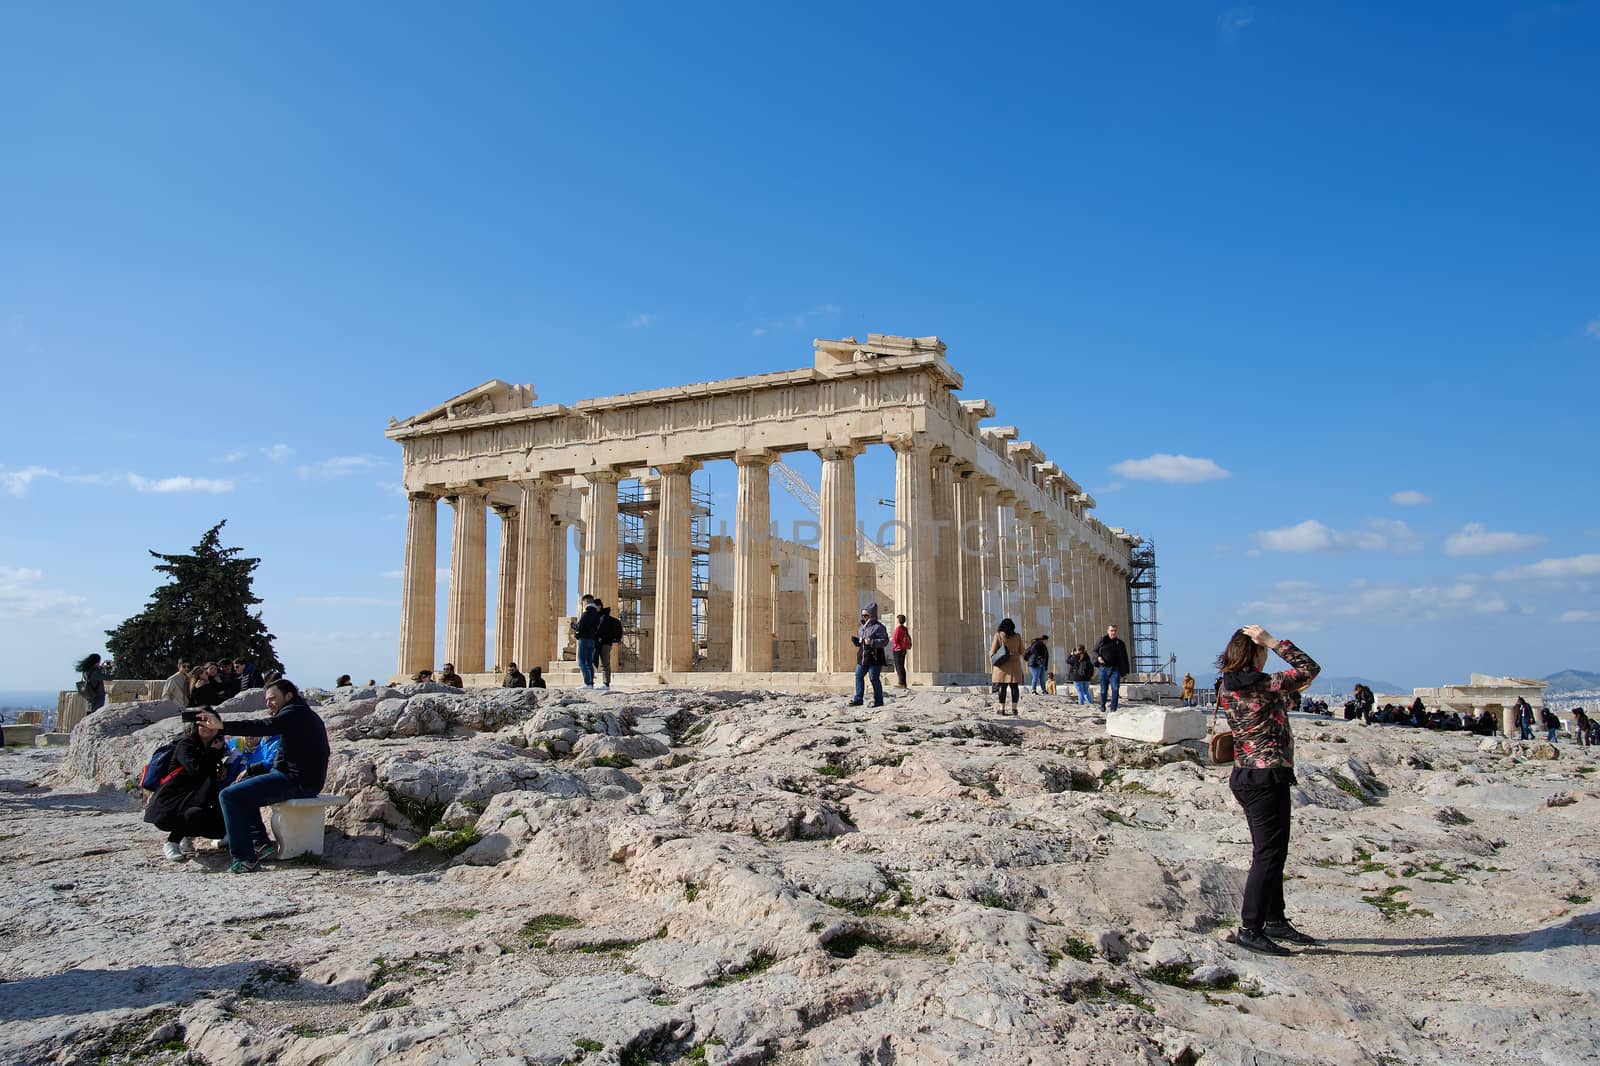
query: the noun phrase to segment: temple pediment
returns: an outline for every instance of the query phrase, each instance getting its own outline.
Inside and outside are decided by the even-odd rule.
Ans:
[[[498,379],[492,379],[405,420],[391,420],[391,425],[416,426],[442,420],[450,421],[513,412],[531,407],[538,400],[533,384],[514,385]]]

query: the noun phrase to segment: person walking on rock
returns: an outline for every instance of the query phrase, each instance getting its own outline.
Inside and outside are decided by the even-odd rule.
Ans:
[[[1076,692],[1078,705],[1090,705],[1092,701],[1089,685],[1094,675],[1094,669],[1091,657],[1083,644],[1079,644],[1067,659],[1068,678],[1073,682]]]
[[[906,623],[906,616],[901,614],[896,616],[897,624],[891,638],[891,648],[896,676],[896,688],[907,688],[906,662],[908,653],[912,646],[912,641]]]
[[[1516,719],[1520,734],[1520,740],[1529,741],[1533,739],[1533,724],[1534,718],[1531,706],[1524,698],[1519,696],[1515,704]]]
[[[1098,640],[1093,652],[1094,661],[1099,669],[1099,706],[1102,713],[1106,712],[1107,692],[1110,689],[1110,711],[1114,713],[1118,708],[1121,678],[1131,671],[1126,645],[1118,636],[1117,626],[1109,625],[1105,635]]]
[[[1014,621],[1008,617],[1001,620],[991,641],[989,652],[992,684],[999,703],[998,714],[1006,715],[1006,699],[1008,688],[1011,700],[1013,717],[1017,714],[1020,686],[1023,680],[1023,641],[1017,633]]]
[[[228,871],[237,875],[259,870],[259,860],[273,853],[274,848],[261,821],[260,808],[291,799],[316,797],[325,785],[330,749],[325,723],[288,679],[280,679],[267,683],[265,695],[271,718],[222,723],[209,709],[200,711],[197,722],[206,728],[236,736],[280,736],[280,748],[269,771],[239,780],[221,791],[220,801],[232,862]]]
[[[1181,693],[1181,698],[1186,706],[1194,706],[1195,698],[1195,681],[1191,673],[1186,672],[1182,682]]]
[[[105,686],[105,682],[114,676],[114,663],[104,662],[98,653],[92,653],[75,664],[75,669],[80,675],[80,679],[77,683],[77,690],[84,699],[87,706],[87,713],[92,713],[105,705],[107,699]]]
[[[1282,878],[1290,840],[1291,786],[1295,784],[1293,739],[1288,715],[1301,693],[1321,671],[1315,660],[1288,641],[1275,639],[1259,625],[1247,625],[1235,631],[1217,662],[1220,677],[1219,704],[1234,735],[1235,760],[1228,786],[1245,813],[1252,840],[1252,862],[1243,893],[1237,943],[1248,950],[1269,955],[1291,955],[1278,941],[1313,946],[1319,941],[1297,930],[1286,917]],[[1289,669],[1273,674],[1262,673],[1271,650],[1289,663]]]
[[[1030,694],[1047,694],[1046,679],[1050,658],[1048,643],[1049,635],[1041,635],[1030,642],[1024,654],[1024,660],[1029,668]]]
[[[870,676],[873,694],[873,707],[881,707],[883,703],[881,672],[890,642],[890,637],[886,628],[879,620],[879,608],[877,602],[868,604],[861,612],[858,634],[850,638],[857,649],[857,665],[855,673],[854,694],[848,706],[861,706],[864,701],[864,680]]]

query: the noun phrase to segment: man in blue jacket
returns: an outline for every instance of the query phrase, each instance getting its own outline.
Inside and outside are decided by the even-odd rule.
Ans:
[[[223,723],[209,711],[200,712],[200,722],[235,736],[279,736],[280,747],[270,770],[244,777],[221,791],[220,800],[232,862],[228,872],[238,874],[259,871],[259,860],[275,851],[260,817],[260,808],[290,799],[318,796],[325,783],[330,750],[325,724],[299,693],[293,682],[280,678],[267,685],[265,695],[271,718]]]

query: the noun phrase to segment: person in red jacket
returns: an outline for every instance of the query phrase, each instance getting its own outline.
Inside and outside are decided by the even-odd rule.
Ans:
[[[896,616],[897,624],[891,637],[891,648],[896,675],[896,688],[907,688],[906,661],[908,652],[913,645],[906,623],[906,615],[900,614]]]

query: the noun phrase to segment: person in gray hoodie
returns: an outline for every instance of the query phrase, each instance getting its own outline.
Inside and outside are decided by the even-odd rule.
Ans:
[[[872,706],[880,708],[883,704],[883,692],[881,680],[881,671],[886,661],[886,651],[891,641],[886,627],[879,621],[879,606],[874,601],[861,610],[859,633],[850,639],[857,649],[857,663],[853,698],[848,706],[861,706],[864,701],[864,679],[870,676],[874,698]]]

